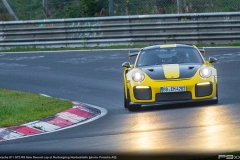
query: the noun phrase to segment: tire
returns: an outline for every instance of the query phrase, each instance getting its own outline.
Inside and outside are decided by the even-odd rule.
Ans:
[[[130,97],[129,90],[127,90],[127,98],[125,98],[126,97],[125,94],[125,89],[124,87],[124,106],[126,109],[127,107],[129,111],[136,111],[140,110],[141,106],[142,105],[137,105],[133,104],[135,105],[130,105]]]
[[[211,101],[213,102],[211,103],[216,104],[218,103],[218,87],[216,83],[216,100]]]
[[[127,98],[126,100],[125,89],[124,87],[124,107],[127,108],[129,107],[129,100]]]

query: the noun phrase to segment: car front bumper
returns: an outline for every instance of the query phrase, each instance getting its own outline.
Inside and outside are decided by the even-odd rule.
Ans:
[[[213,97],[213,98],[204,99],[196,100],[187,100],[171,101],[155,102],[130,102],[130,105],[140,105],[147,106],[160,105],[175,104],[190,103],[196,103],[200,102],[198,103],[205,102],[215,102],[217,99],[217,97]]]
[[[210,100],[216,97],[217,95],[217,80],[213,77],[207,79],[192,78],[192,79],[171,80],[163,81],[155,81],[151,80],[146,82],[138,83],[132,81],[128,84],[128,88],[130,96],[130,102],[143,104],[144,103],[156,103],[160,104],[173,103],[196,101],[205,100]],[[166,92],[162,93],[161,91],[161,87],[176,87],[178,86],[184,86],[186,87],[186,91],[182,92]]]

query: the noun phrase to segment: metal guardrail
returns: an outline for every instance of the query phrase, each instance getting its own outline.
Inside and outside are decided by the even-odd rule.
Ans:
[[[72,48],[77,47],[84,47],[122,45],[146,45],[172,43],[186,43],[190,44],[205,43],[228,43],[239,42],[240,38],[240,12],[220,12],[216,13],[186,14],[171,14],[124,16],[108,17],[83,18],[67,19],[56,19],[21,21],[16,21],[0,22],[0,49],[4,49],[12,47],[42,47],[49,48],[68,47]]]

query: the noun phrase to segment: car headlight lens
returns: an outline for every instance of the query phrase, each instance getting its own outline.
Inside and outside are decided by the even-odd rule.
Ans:
[[[204,67],[200,69],[200,76],[203,78],[209,78],[212,74],[212,72],[210,68],[208,67]]]
[[[135,71],[132,75],[132,79],[137,82],[142,82],[144,79],[144,74],[143,73],[139,71]]]

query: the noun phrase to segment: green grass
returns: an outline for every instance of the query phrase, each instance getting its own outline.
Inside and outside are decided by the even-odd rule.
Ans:
[[[228,44],[196,44],[197,47],[215,47],[228,46],[240,46],[240,43],[230,43]]]
[[[136,45],[134,46],[117,46],[101,47],[83,47],[67,48],[46,48],[30,47],[13,47],[9,49],[4,49],[0,50],[0,52],[16,52],[33,51],[53,51],[60,50],[58,51],[65,50],[85,50],[102,49],[116,49],[133,48],[141,48],[145,46],[141,45]]]
[[[67,48],[47,48],[29,47],[12,47],[14,48],[0,50],[0,52],[17,52],[34,51],[53,51],[70,50],[86,50],[103,49],[118,49],[135,48],[142,48],[147,46],[149,45],[134,45],[130,46],[131,45],[127,46],[116,46],[98,47],[85,47]],[[228,46],[240,46],[240,43],[230,43],[228,44],[194,44],[198,47],[211,47]]]
[[[0,128],[4,127],[15,126],[27,123],[35,120],[39,120],[39,119],[54,115],[57,113],[65,110],[72,107],[73,105],[71,101],[58,99],[58,98],[47,97],[32,93],[16,91],[5,89],[0,89]]]

